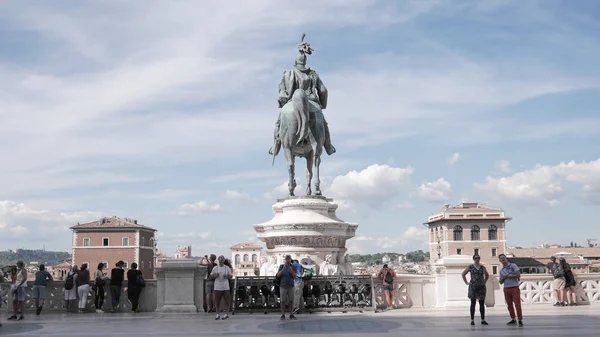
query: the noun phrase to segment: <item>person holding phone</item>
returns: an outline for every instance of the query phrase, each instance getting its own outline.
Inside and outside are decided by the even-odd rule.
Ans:
[[[292,259],[290,255],[285,256],[284,264],[280,265],[277,277],[280,278],[280,289],[281,311],[282,314],[280,318],[281,320],[285,320],[285,309],[286,303],[289,307],[289,311],[290,313],[289,318],[295,321],[296,317],[293,313],[294,299],[294,294],[295,280],[297,277],[296,269],[292,263]]]
[[[229,313],[231,305],[231,301],[229,280],[233,277],[231,269],[224,264],[225,260],[224,256],[220,255],[218,258],[218,265],[213,267],[210,275],[210,279],[214,280],[214,305],[216,309],[216,320],[225,320],[229,318]],[[220,312],[222,298],[225,302],[226,314],[221,317]]]

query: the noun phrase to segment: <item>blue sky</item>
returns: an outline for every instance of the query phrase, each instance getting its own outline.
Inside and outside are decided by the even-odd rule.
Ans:
[[[325,112],[338,153],[322,160],[324,194],[340,202],[339,217],[360,224],[356,238],[347,243],[352,253],[427,249],[426,232],[421,223],[447,203],[456,204],[465,199],[504,209],[513,219],[507,227],[509,245],[580,242],[600,236],[594,223],[600,200],[600,69],[596,58],[600,53],[600,4],[590,1],[308,1],[292,6],[291,2],[255,0],[251,2],[179,1],[175,4],[151,1],[116,2],[6,1],[0,3],[0,174],[0,248],[40,248],[69,250],[71,239],[69,226],[106,215],[134,218],[160,231],[159,247],[170,255],[178,245],[193,244],[195,256],[225,251],[236,242],[256,240],[252,225],[270,220],[273,200],[285,196],[286,167],[282,156],[272,168],[268,153],[277,112],[277,88],[283,71],[292,66],[302,32],[316,51],[307,61],[329,88],[329,105]],[[305,186],[302,171],[297,180]]]

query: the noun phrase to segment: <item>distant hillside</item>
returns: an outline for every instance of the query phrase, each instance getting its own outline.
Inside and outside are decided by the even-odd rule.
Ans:
[[[405,261],[410,262],[419,262],[428,261],[430,257],[428,252],[424,252],[421,250],[417,250],[419,251],[414,251],[403,254],[389,252],[385,253],[368,254],[362,255],[358,254],[350,255],[351,262],[360,262],[365,263],[371,265],[378,265],[383,263],[383,258],[386,254],[390,258],[391,262],[396,263],[399,261],[399,256],[404,256]]]
[[[18,249],[15,253],[11,251],[0,251],[0,266],[13,265],[17,263],[17,261],[22,260],[24,261],[26,265],[33,261],[50,266],[55,265],[61,263],[65,259],[69,258],[72,254],[65,252],[58,252],[39,250],[30,250]]]

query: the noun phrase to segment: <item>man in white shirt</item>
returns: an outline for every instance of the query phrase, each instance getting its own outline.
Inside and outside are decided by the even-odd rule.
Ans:
[[[216,310],[217,314],[215,319],[218,320],[222,319],[224,320],[229,318],[228,314],[231,302],[230,289],[229,284],[229,280],[233,277],[232,271],[228,266],[224,265],[225,257],[222,255],[218,257],[218,265],[213,268],[209,278],[214,280],[214,303]],[[223,317],[220,316],[220,312],[221,299],[223,299],[225,303],[226,313]]]

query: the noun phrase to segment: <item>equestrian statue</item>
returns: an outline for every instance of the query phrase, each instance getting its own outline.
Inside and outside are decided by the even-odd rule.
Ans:
[[[269,154],[273,155],[273,163],[282,146],[286,158],[289,176],[289,196],[293,196],[296,185],[295,176],[295,157],[304,157],[307,162],[307,182],[306,195],[312,195],[311,185],[313,174],[313,164],[316,169],[315,194],[321,195],[319,171],[323,147],[329,156],[337,151],[331,142],[328,125],[321,110],[327,108],[328,92],[316,71],[306,67],[307,55],[311,55],[314,50],[310,46],[304,39],[304,33],[298,48],[299,53],[296,57],[294,68],[284,72],[279,88],[279,96],[278,100],[280,111],[275,127],[274,136],[274,146],[269,149]]]

